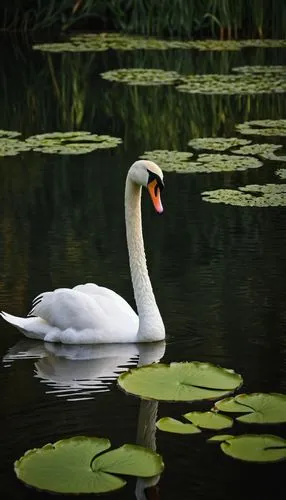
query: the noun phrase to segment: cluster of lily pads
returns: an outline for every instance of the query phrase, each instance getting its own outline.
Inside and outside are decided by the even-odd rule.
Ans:
[[[50,154],[85,154],[100,149],[114,148],[122,142],[122,139],[106,135],[99,135],[84,131],[68,132],[56,132],[36,135],[29,137],[25,140],[19,140],[20,132],[3,130],[0,130],[0,156],[14,156],[23,151],[28,151],[30,150]]]
[[[127,393],[138,396],[143,399],[153,399],[157,401],[181,401],[192,402],[206,400],[218,400],[209,411],[190,411],[183,416],[189,421],[185,423],[173,418],[163,417],[156,422],[156,427],[162,431],[180,434],[190,434],[201,433],[203,429],[218,431],[232,427],[235,421],[247,424],[274,424],[286,421],[286,394],[267,393],[239,394],[231,398],[229,394],[241,386],[243,381],[242,376],[229,369],[203,362],[176,362],[168,364],[158,363],[131,369],[118,377],[118,386]],[[133,475],[141,477],[151,477],[160,474],[164,467],[163,459],[159,454],[145,447],[127,444],[115,450],[106,452],[111,445],[108,439],[95,437],[77,436],[27,451],[14,465],[17,477],[25,483],[41,490],[60,493],[101,493],[118,489],[125,485],[126,481],[117,475]],[[275,462],[286,458],[286,440],[273,434],[241,434],[220,434],[212,436],[207,441],[217,441],[225,454],[241,460],[260,462]],[[223,413],[235,413],[235,419]]]
[[[73,36],[62,42],[50,43],[43,43],[34,45],[32,49],[47,52],[87,52],[104,51],[110,49],[126,51],[127,50],[157,50],[180,49],[196,49],[202,51],[236,51],[250,47],[260,47],[264,48],[285,47],[286,43],[285,40],[266,39],[264,40],[243,40],[239,41],[235,40],[226,41],[216,40],[192,40],[188,41],[174,40],[165,40],[152,37],[134,36],[117,33],[92,33],[90,34],[81,34]]]
[[[284,72],[282,77],[279,72],[269,72],[266,79],[264,73],[260,72],[255,73],[247,72],[240,74],[199,74],[181,75],[172,71],[165,71],[161,69],[135,68],[125,68],[123,69],[111,70],[100,74],[104,79],[130,85],[148,85],[177,84],[175,89],[181,92],[189,93],[210,94],[245,94],[274,93],[286,92],[286,73]]]

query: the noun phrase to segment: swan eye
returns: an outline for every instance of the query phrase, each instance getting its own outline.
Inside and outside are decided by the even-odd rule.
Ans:
[[[158,193],[158,189],[160,189],[160,193],[164,188],[164,184],[163,181],[158,175],[153,172],[149,170],[147,170],[149,175],[148,180],[148,186],[152,181],[156,180],[155,193],[155,195],[156,197]]]

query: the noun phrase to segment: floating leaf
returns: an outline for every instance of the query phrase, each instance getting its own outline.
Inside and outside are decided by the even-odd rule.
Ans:
[[[0,157],[3,156],[15,156],[19,154],[20,152],[27,151],[31,149],[31,147],[23,141],[11,138],[0,138]]]
[[[213,203],[221,203],[238,206],[266,207],[273,206],[286,206],[286,185],[280,184],[268,184],[264,185],[249,185],[240,187],[236,190],[228,189],[220,189],[202,192],[202,200]]]
[[[279,160],[280,157],[275,155],[274,152],[279,149],[283,147],[282,145],[269,144],[265,143],[267,144],[253,144],[244,146],[232,151],[232,153],[242,155],[256,155],[264,159],[272,159]]]
[[[232,398],[232,397],[224,399],[215,403],[216,408],[221,411],[243,413],[247,413],[247,414],[236,418],[236,420],[246,423],[268,424],[286,422],[286,395],[277,393],[253,393],[249,394],[240,394]]]
[[[162,400],[169,401],[193,401],[207,399],[218,399],[220,395],[234,391],[242,382],[242,377],[233,371],[213,365],[209,363],[191,362],[180,362],[182,363],[161,364],[161,363],[145,366],[127,371],[118,378],[118,383],[121,388],[127,392],[148,399]]]
[[[207,442],[221,442],[226,441],[233,438],[235,436],[227,434],[223,434],[221,435],[215,435],[207,439]]]
[[[156,426],[162,431],[173,433],[184,434],[194,434],[202,432],[199,428],[192,424],[187,424],[170,417],[163,417],[156,422]]]
[[[125,83],[129,85],[165,85],[172,84],[181,77],[177,72],[171,71],[166,71],[159,69],[131,68],[126,69],[111,70],[103,73],[101,73],[102,78],[107,80]]]
[[[127,445],[96,458],[94,457],[111,447],[108,439],[79,436],[68,439],[64,439],[53,444],[48,444],[41,448],[27,451],[24,456],[15,462],[14,466],[17,477],[28,485],[51,492],[64,493],[102,493],[119,489],[125,485],[126,481],[109,473],[112,472],[133,475],[154,475],[160,473],[164,467],[160,456],[148,449],[134,445]]]
[[[36,135],[29,137],[26,141],[27,145],[35,151],[51,154],[84,154],[99,149],[114,148],[123,141],[120,138],[103,135],[91,134],[90,132],[82,131],[76,132],[56,132]]]
[[[201,138],[196,138],[189,141],[187,144],[196,150],[207,150],[224,151],[232,147],[237,146],[242,146],[250,143],[250,140],[242,139],[235,137],[228,138],[220,137],[205,137]]]
[[[246,66],[234,67],[232,70],[235,72],[247,74],[264,74],[262,75],[276,73],[279,75],[284,74],[286,73],[286,66],[280,65],[269,65],[271,66],[264,65],[266,66],[260,65],[255,65],[251,66]]]
[[[286,119],[282,119],[274,120],[267,119],[265,120],[259,120],[247,121],[241,124],[236,125],[236,129],[243,135],[249,135],[274,136],[286,136]]]
[[[277,170],[276,170],[275,174],[279,176],[280,178],[284,180],[285,178],[286,180],[286,169],[279,169]]]
[[[221,449],[225,454],[237,459],[254,462],[274,462],[286,459],[286,440],[274,435],[258,435],[247,434],[239,436],[233,436],[229,439],[227,439],[220,444]]]
[[[282,78],[275,74],[268,75],[266,79],[263,74],[245,74],[241,75],[217,74],[192,74],[182,77],[183,83],[175,87],[179,92],[206,94],[257,94],[279,92],[286,92],[286,78]]]
[[[147,151],[139,158],[148,159],[152,158],[153,161],[157,162],[164,171],[173,171],[185,173],[189,171],[195,163],[187,161],[193,157],[193,153],[187,152],[182,152],[174,150],[154,150],[152,151]]]
[[[233,424],[233,419],[231,418],[213,411],[208,411],[204,412],[200,411],[194,411],[183,415],[184,417],[195,425],[202,428],[210,429],[214,429],[218,430],[231,427]]]
[[[22,134],[21,133],[17,131],[5,130],[0,130],[0,138],[13,138],[18,136]]]

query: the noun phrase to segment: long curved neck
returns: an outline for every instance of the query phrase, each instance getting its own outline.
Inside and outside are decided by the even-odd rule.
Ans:
[[[133,182],[129,175],[127,175],[125,190],[125,216],[127,243],[129,255],[129,262],[134,293],[139,319],[138,342],[162,340],[165,336],[165,329],[154,295],[147,268],[142,230],[141,205],[141,186]]]

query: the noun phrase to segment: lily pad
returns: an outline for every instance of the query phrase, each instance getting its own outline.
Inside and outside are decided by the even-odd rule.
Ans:
[[[235,137],[231,137],[227,138],[223,137],[205,137],[201,138],[195,138],[189,141],[187,144],[196,150],[205,150],[224,151],[230,148],[236,146],[243,146],[247,144],[250,144],[250,140],[243,139]]]
[[[215,403],[216,408],[221,411],[229,412],[246,413],[246,415],[237,417],[236,420],[246,423],[267,424],[286,422],[286,395],[277,393],[252,393],[250,394],[240,394],[234,397],[224,399]]]
[[[193,401],[207,399],[218,399],[221,394],[232,392],[242,384],[242,377],[232,370],[226,369],[209,363],[191,362],[180,362],[182,363],[160,364],[147,365],[139,368],[132,369],[120,375],[118,379],[118,385],[125,391],[143,398],[168,401]]]
[[[236,67],[232,68],[232,71],[245,74],[261,74],[265,75],[276,73],[279,75],[284,74],[286,73],[286,66],[282,65],[269,65],[271,66],[264,65],[266,66],[260,65],[254,65],[252,66],[244,66]]]
[[[27,151],[31,149],[31,147],[23,141],[17,140],[19,139],[7,138],[0,138],[0,157],[3,156],[15,156],[19,154],[20,152]]]
[[[183,415],[187,420],[191,421],[194,425],[202,428],[218,430],[231,427],[233,424],[233,419],[231,418],[213,411],[208,411],[204,412],[200,411],[194,411]]]
[[[233,435],[226,434],[222,434],[220,435],[215,435],[207,439],[207,442],[221,442],[225,441],[234,437]]]
[[[248,185],[240,187],[236,190],[230,189],[220,189],[202,192],[202,200],[213,203],[221,203],[238,206],[265,207],[274,206],[272,207],[281,206],[286,206],[286,185],[282,184],[267,184],[263,185]]]
[[[286,119],[282,119],[274,120],[266,119],[268,120],[258,120],[248,121],[241,124],[235,125],[238,132],[244,135],[249,135],[274,136],[286,136]]]
[[[103,149],[115,147],[122,142],[122,139],[105,135],[99,135],[84,131],[79,131],[77,132],[56,132],[36,135],[28,138],[26,142],[32,150],[50,154],[83,154],[91,152],[98,149]]]
[[[245,435],[235,436],[225,440],[220,445],[223,452],[231,457],[245,461],[256,462],[275,462],[286,459],[286,440],[278,436],[261,434],[262,435],[246,434]]]
[[[131,475],[153,476],[161,472],[163,468],[161,456],[148,449],[134,445],[126,445],[116,450],[102,454],[106,450],[111,447],[110,440],[102,438],[79,436],[68,439],[64,439],[53,444],[48,444],[41,448],[27,451],[24,456],[15,462],[14,466],[17,477],[28,485],[43,490],[55,493],[102,493],[118,489],[127,484],[125,480],[110,473],[112,472]],[[100,454],[99,458],[95,457]]]
[[[123,83],[127,83],[129,85],[141,85],[145,86],[152,85],[167,85],[172,84],[178,80],[180,76],[177,72],[173,71],[166,71],[159,69],[131,68],[125,69],[111,70],[101,74],[102,78],[110,81],[114,81]]]
[[[0,138],[13,138],[21,135],[21,133],[17,131],[5,130],[0,130]]]
[[[263,74],[239,74],[235,75],[223,74],[193,74],[182,77],[183,83],[175,87],[179,91],[193,94],[197,93],[202,94],[258,94],[280,92],[286,92],[286,79],[274,74],[268,75],[266,79]]]
[[[269,144],[265,143],[267,144],[253,144],[244,146],[232,151],[232,153],[242,155],[255,155],[260,157],[260,158],[272,160],[276,160],[283,159],[280,161],[285,161],[283,156],[280,157],[275,155],[274,152],[283,147],[282,145]]]
[[[160,164],[162,170],[169,172],[173,171],[179,173],[207,173],[238,170],[245,170],[249,168],[257,168],[262,166],[262,162],[253,157],[223,154],[202,154],[198,156],[196,161],[189,161],[187,160],[193,156],[193,153],[176,151],[162,150],[146,151],[140,158],[145,158],[147,159],[151,157]]]
[[[275,174],[279,176],[281,179],[285,180],[286,178],[286,169],[280,169],[276,170]]]
[[[169,417],[164,417],[159,420],[156,423],[157,428],[161,430],[162,431],[173,433],[184,434],[194,434],[202,432],[199,428],[192,424],[187,423],[187,424],[173,418]]]

